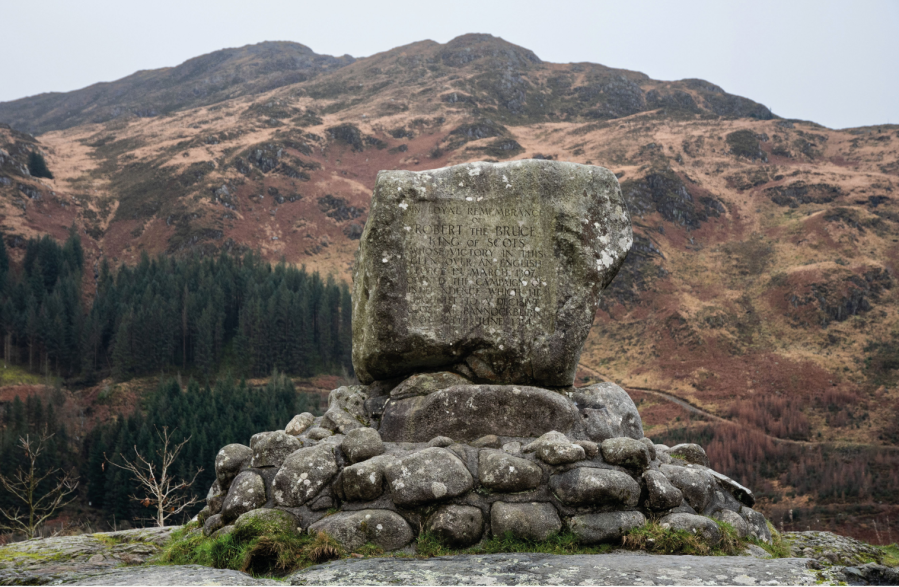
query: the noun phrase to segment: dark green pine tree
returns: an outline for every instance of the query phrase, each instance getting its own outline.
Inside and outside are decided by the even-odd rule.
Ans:
[[[37,151],[33,151],[29,154],[29,158],[27,164],[29,172],[33,177],[53,179],[53,175],[52,174],[47,166],[46,161],[42,154]]]

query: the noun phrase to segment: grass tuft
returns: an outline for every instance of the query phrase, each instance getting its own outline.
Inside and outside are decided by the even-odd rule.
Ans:
[[[308,549],[308,556],[313,562],[318,563],[339,558],[343,555],[344,552],[340,545],[330,536],[323,532],[318,532],[310,545]]]

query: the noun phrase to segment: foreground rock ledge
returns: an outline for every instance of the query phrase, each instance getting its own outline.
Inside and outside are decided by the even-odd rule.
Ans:
[[[786,559],[760,560],[747,557],[713,557],[616,554],[599,555],[561,555],[527,554],[465,555],[427,559],[383,559],[343,560],[306,569],[289,576],[288,583],[295,585],[595,585],[745,585],[765,584],[788,585],[814,585],[820,581],[815,572],[806,568],[807,559]],[[826,580],[823,584],[837,584]]]
[[[572,385],[580,351],[589,330],[601,291],[612,281],[632,244],[631,224],[617,179],[608,169],[565,162],[526,160],[498,164],[471,163],[429,171],[381,171],[377,177],[369,217],[360,243],[353,283],[353,363],[359,380],[366,384],[423,371],[452,367],[478,381],[558,387]]]

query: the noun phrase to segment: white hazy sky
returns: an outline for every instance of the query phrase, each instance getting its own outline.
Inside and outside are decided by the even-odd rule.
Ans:
[[[91,0],[4,0],[0,12],[0,102],[46,92],[75,90],[97,82],[115,80],[139,70],[173,66],[206,52],[269,40],[287,40],[305,44],[318,53],[362,57],[428,38],[442,43],[468,32],[489,33],[534,51],[543,60],[553,62],[591,62],[643,72],[658,80],[701,78],[762,103],[782,117],[808,119],[835,128],[899,122],[899,0],[812,1],[808,0],[697,1],[593,0],[441,0],[323,1],[281,0],[157,0],[150,2]]]

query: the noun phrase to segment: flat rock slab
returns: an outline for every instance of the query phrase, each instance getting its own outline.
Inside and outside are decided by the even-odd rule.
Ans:
[[[37,585],[68,580],[73,578],[104,573],[123,565],[139,565],[160,552],[162,546],[179,525],[162,528],[153,528],[28,540],[9,544],[0,548],[0,585]]]
[[[713,557],[616,554],[600,555],[567,555],[527,554],[466,555],[425,559],[384,559],[342,560],[309,568],[291,575],[288,580],[293,585],[813,585],[819,581],[814,572],[806,568],[807,559],[794,558],[788,559],[760,560],[748,557]]]
[[[239,586],[262,585],[282,585],[283,583],[270,579],[254,578],[245,573],[233,570],[211,568],[198,565],[164,566],[161,565],[113,569],[96,575],[78,577],[62,581],[57,584],[82,585],[133,585],[156,586],[180,585],[189,586],[212,585],[235,585]]]
[[[362,384],[425,371],[455,367],[478,381],[557,387],[572,385],[580,351],[591,325],[601,291],[613,280],[633,242],[630,219],[616,177],[608,170],[600,167],[544,160],[525,160],[503,163],[470,163],[428,171],[382,171],[377,176],[369,217],[360,242],[353,282],[353,365]]]

